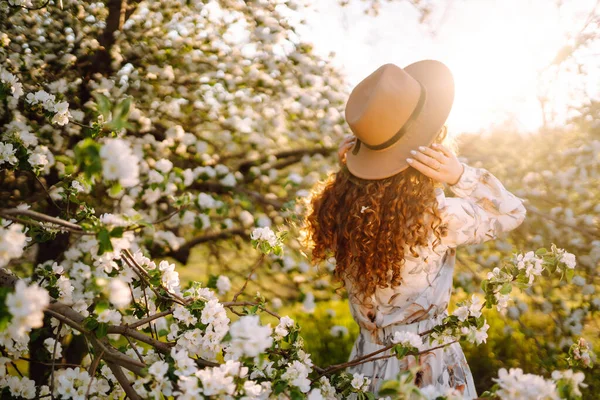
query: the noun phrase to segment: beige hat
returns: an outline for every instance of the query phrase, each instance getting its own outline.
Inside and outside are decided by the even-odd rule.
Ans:
[[[382,179],[395,175],[408,167],[406,160],[410,155],[410,151],[421,146],[430,146],[445,122],[450,112],[454,97],[454,84],[451,72],[442,62],[431,60],[425,60],[411,64],[403,69],[393,64],[385,64],[359,83],[350,94],[345,111],[346,120],[357,139],[355,146],[347,154],[346,163],[350,172],[360,178],[372,180]]]

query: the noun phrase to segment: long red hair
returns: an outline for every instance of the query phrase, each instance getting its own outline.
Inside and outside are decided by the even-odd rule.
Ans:
[[[312,262],[317,264],[333,255],[336,260],[334,275],[339,281],[349,277],[359,293],[369,297],[378,288],[401,285],[401,273],[407,251],[413,257],[418,257],[417,247],[428,245],[432,233],[435,238],[432,246],[437,245],[446,232],[440,217],[435,196],[435,181],[411,167],[391,177],[380,180],[363,180],[352,175],[343,164],[339,172],[333,174],[314,188],[308,201],[304,229],[304,244],[312,249]]]

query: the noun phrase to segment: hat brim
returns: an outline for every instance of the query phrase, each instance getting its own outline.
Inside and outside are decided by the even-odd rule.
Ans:
[[[420,146],[428,146],[432,144],[446,121],[451,110],[454,98],[454,82],[451,72],[443,63],[433,60],[424,60],[411,64],[403,69],[423,85],[427,94],[422,110],[408,131],[393,145],[382,150],[373,150],[362,144],[357,154],[353,154],[354,148],[347,152],[346,163],[349,170],[354,176],[364,179],[371,180],[385,179],[398,173],[409,167],[406,159],[411,157],[410,151],[416,149]]]

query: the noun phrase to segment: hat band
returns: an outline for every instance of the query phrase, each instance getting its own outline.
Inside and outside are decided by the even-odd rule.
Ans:
[[[421,83],[417,81],[420,87],[420,94],[418,102],[410,116],[406,122],[402,127],[396,134],[386,141],[378,145],[371,145],[364,143],[358,138],[355,146],[352,152],[353,155],[356,155],[360,149],[362,143],[368,148],[372,150],[382,150],[391,146],[395,144],[399,140],[403,137],[410,128],[421,112],[425,102],[426,98],[426,89]]]

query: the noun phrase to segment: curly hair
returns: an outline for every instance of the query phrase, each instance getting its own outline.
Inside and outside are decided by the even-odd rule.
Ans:
[[[352,175],[344,164],[338,173],[332,174],[320,185],[314,188],[308,200],[304,229],[304,244],[312,249],[312,263],[317,264],[333,255],[336,260],[334,275],[338,281],[349,277],[357,293],[369,297],[379,288],[401,285],[401,273],[407,251],[414,257],[418,257],[417,246],[427,246],[431,233],[435,236],[433,247],[439,244],[441,237],[445,235],[434,192],[435,184],[433,180],[413,168],[409,168],[391,177],[380,180],[363,180]]]

